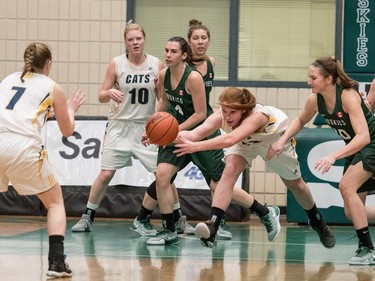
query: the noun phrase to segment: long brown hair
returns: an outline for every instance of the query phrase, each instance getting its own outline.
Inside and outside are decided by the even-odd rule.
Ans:
[[[320,72],[321,75],[326,78],[331,75],[333,79],[333,84],[337,83],[341,85],[344,89],[346,88],[350,88],[358,84],[358,82],[352,79],[346,74],[340,61],[335,58],[329,57],[322,57],[314,61],[311,65],[315,66],[315,67],[319,68]]]
[[[28,73],[42,73],[42,71],[44,67],[48,61],[52,61],[52,55],[50,50],[47,46],[46,44],[38,42],[31,42],[27,47],[24,52],[24,66],[23,71],[20,78],[23,83],[24,81],[23,77]]]
[[[187,53],[187,56],[185,60],[186,63],[192,66],[194,66],[194,64],[192,60],[193,56],[193,54],[190,46],[186,40],[182,37],[178,36],[174,36],[167,41],[170,42],[175,42],[179,43],[180,47],[180,49],[182,52],[183,53]]]

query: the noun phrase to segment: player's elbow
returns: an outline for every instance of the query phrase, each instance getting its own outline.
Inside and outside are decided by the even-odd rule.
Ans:
[[[371,140],[369,134],[365,139],[364,141],[365,145],[365,146],[371,143]]]
[[[70,131],[66,131],[62,132],[62,135],[67,138],[68,137],[72,135],[74,131],[75,130],[68,130]]]
[[[69,126],[60,127],[60,130],[61,132],[64,137],[68,137],[71,136],[74,132],[74,124],[73,124]]]
[[[359,139],[360,139],[360,147],[362,148],[366,146],[371,143],[370,135],[366,133],[366,134],[361,135]]]
[[[203,122],[207,117],[207,112],[205,111],[203,112],[202,112],[198,114],[198,118],[199,122]]]

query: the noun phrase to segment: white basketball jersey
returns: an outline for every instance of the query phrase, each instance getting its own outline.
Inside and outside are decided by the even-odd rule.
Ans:
[[[244,145],[250,145],[254,144],[255,145],[263,143],[267,143],[275,138],[280,138],[279,134],[287,129],[288,123],[288,117],[284,112],[277,108],[270,106],[264,106],[260,104],[256,104],[256,105],[252,112],[261,112],[269,117],[268,123],[262,128],[261,128],[256,132],[245,138],[241,143]],[[233,130],[228,125],[223,117],[223,124],[222,129],[227,133]]]
[[[117,103],[112,100],[108,118],[111,119],[123,119],[144,122],[155,112],[156,99],[155,90],[155,80],[158,76],[159,72],[159,59],[150,55],[146,55],[146,61],[140,66],[136,66],[129,62],[126,54],[114,58],[116,66],[116,70],[117,88],[124,94],[122,103]]]
[[[49,112],[52,105],[52,98],[51,94],[55,83],[52,79],[44,75],[35,73],[29,73],[24,76],[24,82],[20,81],[21,72],[16,72],[6,77],[0,84],[0,133],[5,132],[12,132],[28,136],[41,142],[41,138],[40,135],[42,127],[48,117]]]

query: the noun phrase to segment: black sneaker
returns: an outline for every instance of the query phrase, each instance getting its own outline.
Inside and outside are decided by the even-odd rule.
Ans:
[[[209,221],[198,223],[195,228],[195,236],[201,240],[201,245],[207,247],[212,248],[214,244],[215,240],[215,231],[214,224],[212,221],[208,220]]]
[[[50,277],[54,277],[56,278],[63,277],[67,277],[72,276],[72,272],[67,262],[63,261],[58,261],[60,262],[55,261],[51,261],[49,264],[49,267],[46,275]]]
[[[311,228],[317,232],[320,238],[321,243],[327,248],[331,248],[335,246],[336,241],[335,237],[327,225],[325,223],[322,227],[318,228],[312,225],[310,221],[309,219],[308,224]]]

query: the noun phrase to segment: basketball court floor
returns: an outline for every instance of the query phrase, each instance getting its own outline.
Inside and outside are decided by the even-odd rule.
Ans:
[[[73,276],[69,278],[50,279],[54,280],[97,281],[118,281],[122,280],[139,281],[208,281],[212,280],[219,281],[255,280],[260,281],[299,281],[303,280],[314,281],[337,280],[342,281],[351,280],[362,281],[375,280],[375,266],[349,266],[348,261],[357,249],[357,241],[354,237],[354,230],[352,226],[333,226],[332,229],[336,235],[337,243],[333,249],[326,249],[320,244],[317,234],[306,226],[285,223],[285,216],[281,218],[282,224],[281,234],[275,242],[268,242],[265,230],[256,217],[251,217],[250,221],[239,223],[229,222],[233,236],[233,240],[218,240],[213,249],[201,247],[199,240],[192,236],[181,235],[179,244],[163,246],[146,246],[147,237],[140,237],[129,229],[132,219],[96,219],[93,233],[71,233],[70,228],[79,218],[69,218],[65,242],[65,249],[68,256],[67,260],[73,272]],[[45,217],[0,216],[0,278],[5,281],[46,280],[48,245],[48,238],[45,226]],[[160,228],[160,222],[155,219],[154,224]],[[373,239],[375,240],[375,231],[371,229]]]

